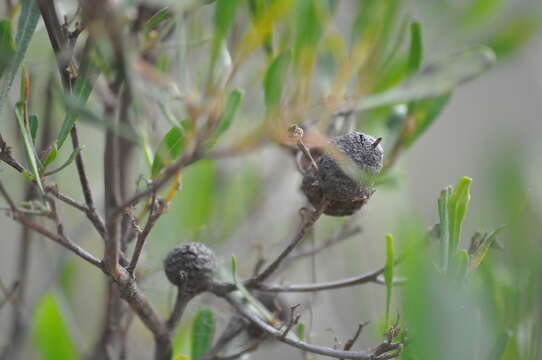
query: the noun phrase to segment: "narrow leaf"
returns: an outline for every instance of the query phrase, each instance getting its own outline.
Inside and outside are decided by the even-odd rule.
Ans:
[[[419,100],[441,96],[449,93],[455,88],[463,83],[473,79],[491,67],[495,61],[495,56],[491,49],[484,47],[475,47],[454,55],[441,61],[435,62],[425,67],[419,72],[398,86],[389,90],[362,98],[352,107],[353,112],[361,111],[382,106]]]
[[[15,44],[12,37],[11,26],[10,21],[6,20],[1,20],[0,23],[0,78],[4,72],[11,62],[15,54]]]
[[[155,154],[151,171],[151,177],[156,177],[163,168],[177,159],[180,155],[186,144],[185,133],[177,127],[173,127],[164,137],[159,146]]]
[[[75,344],[71,337],[71,333],[68,328],[57,299],[52,293],[48,293],[42,297],[36,308],[33,320],[33,339],[36,345],[36,349],[42,360],[70,360],[79,358]]]
[[[423,56],[423,46],[422,37],[421,26],[418,22],[413,22],[410,27],[411,33],[411,39],[409,55],[408,66],[408,72],[412,73],[418,70],[422,64]]]
[[[16,104],[16,117],[19,130],[21,136],[23,140],[23,145],[29,169],[31,173],[33,181],[34,179],[42,194],[44,192],[43,188],[39,174],[38,167],[38,161],[37,161],[31,136],[30,134],[30,130],[25,122],[25,113],[26,111],[24,103],[20,102]]]
[[[470,258],[467,250],[460,250],[456,253],[454,262],[455,266],[454,277],[456,281],[460,282],[464,280],[468,274],[470,263]]]
[[[61,171],[68,166],[74,161],[75,161],[76,157],[80,152],[83,149],[79,147],[73,150],[66,162],[57,168],[48,172],[45,173],[44,176],[48,176],[52,175]]]
[[[37,115],[34,114],[30,114],[32,115],[29,115],[29,127],[31,138],[33,143],[35,143],[38,130],[38,119]]]
[[[470,199],[470,187],[472,179],[464,176],[458,183],[449,199],[448,209],[450,221],[450,256],[453,256],[458,251],[461,238],[461,231],[462,223],[467,212]]]
[[[219,121],[219,124],[217,130],[217,135],[223,134],[231,125],[234,119],[236,114],[239,107],[242,102],[244,94],[242,90],[238,90],[236,89],[231,92],[228,97],[226,103]]]
[[[264,85],[265,103],[268,110],[269,110],[278,105],[280,102],[282,95],[284,80],[290,64],[292,55],[291,56],[291,51],[287,50],[277,56],[270,65],[266,72],[264,80]]]
[[[197,360],[205,353],[212,343],[215,330],[215,324],[214,313],[208,309],[202,309],[197,312],[193,323],[192,332],[192,341],[191,360]]]
[[[506,225],[502,225],[489,232],[484,233],[480,242],[480,244],[473,254],[471,254],[470,268],[470,272],[476,270],[487,255],[489,249],[493,247],[497,239],[497,235],[506,227]]]
[[[75,81],[73,91],[69,97],[74,106],[69,109],[66,115],[61,128],[57,137],[57,144],[59,149],[61,148],[81,112],[77,109],[83,108],[91,94],[94,82],[98,76],[100,72],[97,66],[93,63],[92,56],[87,56],[80,67],[80,71]]]
[[[58,153],[58,148],[56,143],[54,143],[50,151],[48,152],[46,157],[43,163],[43,168],[45,169],[52,163],[56,160]]]
[[[300,341],[304,341],[305,337],[305,327],[304,323],[301,322],[297,325],[296,330],[296,335]]]
[[[438,208],[440,224],[440,237],[442,249],[442,264],[444,272],[448,272],[447,271],[449,260],[450,239],[449,234],[449,211],[448,209],[449,197],[451,190],[449,186],[441,191],[441,194],[438,200]]]
[[[16,51],[4,75],[0,80],[0,114],[5,99],[12,85],[20,65],[22,62],[40,17],[40,13],[36,1],[32,0],[21,0],[21,12],[19,18],[15,42],[16,42]]]
[[[410,104],[409,110],[410,114],[409,115],[413,120],[414,125],[403,140],[403,146],[408,147],[412,145],[431,125],[438,117],[448,103],[451,96],[450,93],[439,97],[417,101],[414,103]]]
[[[173,13],[171,11],[168,7],[164,7],[153,14],[151,18],[144,24],[143,29],[143,33],[147,33],[158,26],[159,25],[166,20],[172,17]]]

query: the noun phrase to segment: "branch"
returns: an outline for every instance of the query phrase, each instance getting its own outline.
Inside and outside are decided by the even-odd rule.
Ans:
[[[349,278],[333,281],[312,284],[290,285],[268,285],[261,283],[247,283],[247,287],[269,292],[314,292],[355,286],[372,282],[379,283],[378,278],[379,275],[383,274],[384,267],[369,273]]]
[[[313,211],[308,215],[302,214],[303,219],[294,237],[290,243],[276,259],[265,269],[258,275],[248,280],[246,286],[251,287],[264,281],[272,275],[281,265],[310,230],[326,208],[327,202],[324,201],[315,211]]]
[[[159,217],[164,213],[165,209],[165,204],[160,200],[153,197],[151,207],[150,213],[145,226],[143,230],[138,234],[137,240],[131,260],[129,265],[127,269],[130,274],[133,274],[146,240],[149,234]]]
[[[28,216],[18,210],[13,201],[6,191],[2,183],[0,181],[0,192],[10,206],[14,220],[15,220],[48,238],[56,242],[91,264],[102,270],[103,270],[102,262],[68,238],[55,234],[51,232],[41,225],[32,221]]]
[[[16,160],[12,157],[11,153],[11,149],[4,140],[1,134],[0,135],[0,159],[20,173],[24,171],[24,169],[22,165]]]
[[[187,296],[182,288],[177,287],[177,295],[174,307],[170,315],[170,316],[166,322],[166,326],[167,330],[170,335],[174,332],[185,311],[186,307],[190,301],[194,296]]]
[[[151,194],[157,192],[164,186],[182,169],[200,159],[201,157],[197,152],[194,144],[189,144],[181,157],[177,161],[165,168],[161,176],[150,184],[146,189],[139,192],[120,205],[112,212],[111,216],[117,216],[128,208],[135,205],[140,201]]]
[[[342,227],[337,231],[328,239],[319,246],[308,250],[303,252],[294,253],[293,255],[288,258],[289,262],[293,261],[309,256],[315,255],[322,251],[339,243],[340,242],[360,233],[362,229],[358,226],[350,229],[349,227],[349,223],[345,223],[346,226]]]
[[[340,359],[367,360],[381,360],[391,358],[383,356],[398,356],[398,353],[389,353],[398,349],[403,345],[399,342],[385,342],[386,346],[379,346],[373,350],[357,351],[351,351],[339,350],[324,346],[309,344],[289,336],[283,338],[283,332],[269,324],[256,315],[251,312],[239,297],[229,293],[225,298],[235,310],[247,319],[252,322],[269,335],[278,340],[289,345],[305,351],[326,356]]]
[[[105,236],[105,225],[103,220],[99,214],[92,210],[86,205],[81,203],[74,199],[64,194],[59,192],[57,185],[51,185],[46,187],[46,193],[49,193],[59,200],[68,205],[85,213],[91,222],[92,222],[102,238]]]

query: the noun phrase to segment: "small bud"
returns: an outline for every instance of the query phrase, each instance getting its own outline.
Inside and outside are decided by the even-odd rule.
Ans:
[[[366,180],[355,180],[358,176],[352,175],[358,172],[367,175],[375,175],[381,171],[383,164],[383,149],[380,143],[381,139],[376,139],[368,135],[355,131],[351,131],[346,134],[336,137],[330,141],[335,150],[322,155],[316,160],[319,171],[310,168],[306,169],[301,188],[311,204],[316,207],[325,199],[329,203],[323,213],[333,216],[348,216],[360,209],[367,201],[374,191],[371,182]]]
[[[195,295],[210,289],[214,281],[217,266],[215,255],[208,247],[201,243],[189,242],[180,245],[171,250],[164,261],[164,269],[167,277],[170,282],[178,287],[182,287],[184,293]]]

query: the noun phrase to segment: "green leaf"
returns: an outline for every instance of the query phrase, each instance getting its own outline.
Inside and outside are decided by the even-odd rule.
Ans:
[[[224,108],[218,124],[217,132],[217,136],[222,134],[229,129],[234,119],[238,109],[243,100],[244,94],[242,90],[235,89],[230,93],[228,97]]]
[[[169,8],[170,7],[164,7],[153,14],[151,18],[144,24],[143,29],[143,33],[147,33],[153,29],[166,20],[172,17],[174,15],[173,14]]]
[[[421,135],[425,132],[441,113],[450,100],[451,94],[447,94],[439,97],[422,100],[409,104],[409,118],[413,123],[412,129],[403,140],[403,147],[410,147],[418,138]]]
[[[217,167],[214,161],[207,159],[202,159],[191,165],[182,171],[182,187],[176,194],[173,200],[170,204],[168,212],[161,217],[158,227],[151,236],[156,236],[158,240],[168,236],[167,234],[174,233],[187,237],[194,236],[200,232],[209,222],[216,203],[218,182],[217,177]]]
[[[76,149],[75,147],[67,160],[67,161],[57,168],[48,172],[44,173],[44,176],[48,176],[52,175],[61,171],[68,166],[73,162],[74,162],[78,154],[81,152],[82,148],[78,147]]]
[[[186,144],[186,141],[184,131],[177,127],[174,127],[168,131],[161,142],[155,154],[151,171],[151,177],[154,178],[158,175],[163,168],[176,160],[180,155]]]
[[[467,250],[460,250],[456,253],[454,262],[455,266],[453,278],[458,282],[464,281],[468,274],[470,265],[470,258]]]
[[[450,256],[453,257],[459,249],[461,237],[461,231],[462,223],[467,212],[470,199],[470,187],[472,179],[468,177],[462,177],[459,181],[450,197],[449,196],[448,208],[450,224],[449,228],[450,236]]]
[[[295,16],[295,25],[294,56],[297,67],[304,79],[311,74],[316,54],[316,50],[323,32],[323,27],[319,17],[319,7],[323,5],[320,1],[306,0],[298,0]]]
[[[440,235],[441,245],[443,253],[442,254],[442,264],[444,272],[447,272],[449,260],[450,243],[449,212],[449,198],[452,191],[451,187],[445,187],[441,192],[441,194],[438,200],[438,204]]]
[[[16,41],[16,51],[4,75],[0,80],[0,114],[6,97],[11,87],[21,63],[22,62],[40,17],[40,13],[36,1],[32,0],[21,0],[21,11],[18,22],[15,43]]]
[[[394,253],[393,238],[391,234],[386,234],[386,262],[384,272],[384,277],[386,285],[386,304],[385,323],[387,328],[389,324],[389,317],[391,305],[392,294],[393,288],[394,266],[395,261],[394,257]]]
[[[33,114],[32,114],[30,115],[29,116],[29,125],[30,133],[32,140],[33,143],[35,144],[36,139],[39,125],[37,115]]]
[[[408,73],[412,73],[418,70],[422,64],[423,58],[423,46],[421,26],[418,22],[413,22],[410,27],[411,33],[411,39],[409,55],[408,62]]]
[[[284,80],[290,64],[292,55],[290,50],[286,50],[277,56],[272,62],[266,72],[264,80],[264,87],[265,103],[268,111],[279,105],[281,100],[283,88]]]
[[[173,337],[172,341],[173,349],[174,354],[190,354],[191,350],[192,327],[192,323],[181,324],[181,325],[177,332]]]
[[[43,163],[43,168],[45,169],[52,163],[56,160],[58,153],[58,148],[56,143],[53,143],[53,145],[51,149],[48,153],[44,162]]]
[[[224,38],[228,32],[234,20],[235,16],[236,8],[238,4],[238,0],[217,0],[215,6],[214,20],[215,28],[215,35],[221,38]]]
[[[214,313],[209,309],[202,309],[197,312],[193,323],[192,332],[192,341],[191,360],[198,360],[207,350],[211,346],[215,330],[215,324]]]
[[[61,148],[81,112],[80,110],[83,108],[91,94],[94,82],[99,75],[100,71],[97,66],[93,63],[92,56],[88,56],[83,62],[80,67],[80,70],[75,82],[72,94],[70,94],[69,99],[73,104],[69,108],[57,137],[57,144],[59,149]]]
[[[20,102],[16,104],[16,117],[19,130],[21,136],[23,140],[23,145],[29,169],[31,173],[33,180],[35,180],[42,195],[44,192],[43,188],[39,174],[38,165],[38,161],[36,157],[34,148],[30,132],[30,130],[25,122],[24,115],[25,117],[25,107],[24,103]]]
[[[426,66],[419,72],[396,87],[386,91],[364,97],[355,104],[352,109],[355,112],[392,104],[403,103],[442,96],[451,92],[454,88],[467,81],[471,80],[490,68],[495,63],[495,56],[492,50],[486,47],[475,47],[461,52],[443,60],[436,62]]]
[[[468,8],[465,13],[461,20],[466,28],[476,27],[480,27],[486,25],[488,20],[494,17],[494,15],[498,15],[499,11],[506,2],[502,0],[473,0]]]
[[[67,325],[56,297],[53,293],[49,292],[42,297],[35,310],[32,327],[32,336],[38,352],[42,360],[70,360],[79,358],[78,352],[75,343],[71,337],[71,333]]]
[[[533,15],[530,11],[526,14],[514,17],[495,31],[487,41],[488,46],[493,49],[499,59],[513,54],[530,39],[531,39],[542,26],[540,12],[539,10],[537,15],[535,10]]]
[[[247,6],[248,4],[251,19],[255,25],[259,19],[266,14],[266,11],[265,0],[249,0]],[[263,46],[264,50],[268,56],[273,56],[273,51],[272,32],[273,22],[271,21],[269,26],[271,27],[268,34],[264,37],[263,42]]]
[[[296,335],[300,341],[304,341],[305,335],[305,327],[304,323],[300,322],[296,327],[295,334],[296,332]]]
[[[11,62],[15,54],[15,44],[12,37],[11,26],[10,21],[6,20],[1,20],[0,23],[0,78],[4,72]]]
[[[489,232],[484,233],[479,240],[479,242],[471,254],[470,267],[470,273],[477,269],[488,253],[489,249],[493,247],[497,239],[497,235],[506,227],[506,225],[502,225]]]

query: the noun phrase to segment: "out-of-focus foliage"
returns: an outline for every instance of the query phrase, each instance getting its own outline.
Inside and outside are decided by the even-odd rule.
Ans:
[[[42,360],[53,360],[64,359],[68,360],[80,358],[77,349],[71,335],[71,330],[67,325],[63,311],[58,298],[53,293],[49,292],[42,297],[38,305],[36,306],[33,323],[33,338],[36,345],[36,349]]]

